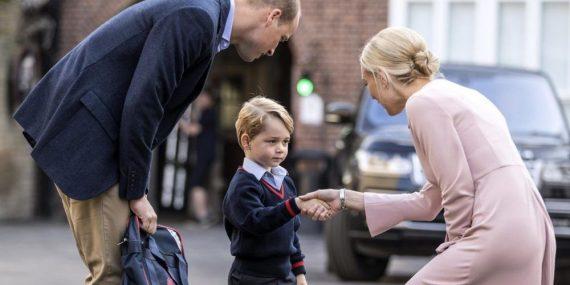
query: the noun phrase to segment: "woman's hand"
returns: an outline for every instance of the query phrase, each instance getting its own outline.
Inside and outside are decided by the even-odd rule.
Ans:
[[[314,220],[319,220],[323,221],[328,219],[332,214],[330,210],[330,206],[325,202],[318,199],[303,200],[298,197],[295,198],[295,202],[300,209],[301,209],[301,213],[310,217]],[[311,215],[306,214],[311,212]]]
[[[321,200],[325,202],[330,206],[329,215],[324,220],[327,220],[333,217],[341,211],[340,191],[335,189],[321,189],[323,190],[318,190],[299,197],[302,200],[306,200],[317,199]],[[345,190],[345,205],[347,209],[359,211],[364,211],[364,195],[363,193],[351,190]],[[312,216],[314,220],[316,218],[323,221],[323,219],[319,217],[319,213],[310,211],[303,212],[304,215]]]
[[[314,220],[316,219],[323,220],[327,220],[331,218],[338,213],[341,209],[339,191],[334,189],[325,189],[323,190],[318,190],[304,195],[299,197],[302,200],[306,201],[314,199],[318,199],[328,204],[330,208],[329,211],[330,215],[324,219],[320,217],[320,213],[311,209],[305,211],[302,209],[304,215],[311,216]]]

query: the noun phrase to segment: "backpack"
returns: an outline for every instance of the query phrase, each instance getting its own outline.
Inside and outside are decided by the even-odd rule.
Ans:
[[[121,285],[189,285],[188,278],[188,265],[185,258],[181,235],[175,229],[158,224],[156,234],[150,235],[140,229],[140,221],[135,215],[131,215],[130,221],[121,244],[121,260],[123,268],[122,279]]]

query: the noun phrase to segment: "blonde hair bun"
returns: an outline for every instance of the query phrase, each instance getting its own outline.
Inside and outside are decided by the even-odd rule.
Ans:
[[[390,27],[380,31],[367,42],[363,49],[360,59],[361,66],[366,70],[375,73],[384,72],[397,80],[400,84],[407,85],[419,78],[427,78],[432,79],[439,71],[439,59],[428,50],[427,45],[424,39],[420,34],[413,30],[405,27]]]
[[[439,69],[439,60],[428,50],[420,50],[412,57],[412,61],[414,65],[415,70],[425,77],[432,77]]]

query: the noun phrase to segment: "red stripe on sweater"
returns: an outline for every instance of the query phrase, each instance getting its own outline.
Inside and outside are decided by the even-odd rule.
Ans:
[[[278,192],[276,188],[275,188],[269,183],[263,179],[259,180],[272,192],[277,195],[280,199],[284,199],[285,195],[284,182],[281,186],[280,192],[279,190]]]
[[[280,199],[284,199],[285,195],[285,186],[284,188],[285,182],[281,185],[281,187],[280,191],[278,190],[269,183],[262,178],[260,181],[265,186],[273,193],[279,197]],[[237,170],[242,171],[248,173],[250,173],[241,166],[237,168],[239,169]]]
[[[286,208],[287,210],[292,217],[295,217],[296,215],[296,214],[293,210],[291,205],[290,204],[290,200],[288,200],[285,202]]]
[[[304,261],[301,261],[297,262],[293,264],[292,263],[292,267],[293,269],[298,268],[302,266],[304,266]]]

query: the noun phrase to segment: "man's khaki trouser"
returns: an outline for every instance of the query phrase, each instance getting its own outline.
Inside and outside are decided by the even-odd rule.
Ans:
[[[89,274],[84,281],[86,285],[104,284],[107,285],[120,284],[121,280],[122,268],[120,258],[120,247],[118,244],[122,239],[128,224],[130,213],[130,209],[127,201],[120,199],[118,193],[118,184],[107,191],[94,198],[82,201],[70,198],[66,195],[56,186],[63,203],[64,209],[80,255],[83,261],[89,270]]]

